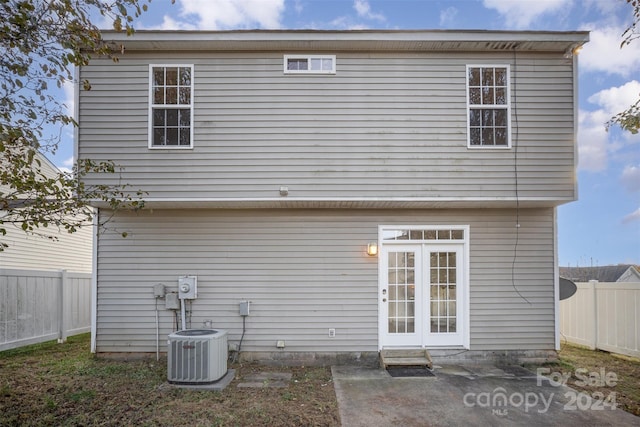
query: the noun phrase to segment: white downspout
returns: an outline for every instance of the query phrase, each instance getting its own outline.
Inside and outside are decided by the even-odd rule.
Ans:
[[[97,279],[98,257],[98,239],[99,209],[94,207],[94,214],[92,224],[93,235],[92,244],[91,291],[91,338],[90,349],[91,353],[96,353],[97,347],[96,339],[97,329]],[[78,163],[79,153],[79,128],[80,118],[79,114],[80,88],[80,66],[74,66],[74,104],[73,117],[77,124],[74,128],[74,152],[73,154],[74,162]]]
[[[94,233],[93,240],[92,272],[91,285],[91,353],[96,353],[97,346],[96,345],[97,321],[97,296],[98,292],[97,279],[98,255],[98,238],[99,234],[98,230],[99,218],[99,209],[95,207],[95,211],[93,219],[93,229]]]
[[[554,314],[555,350],[560,351],[560,315],[559,311],[560,309],[559,276],[558,253],[558,238],[557,215],[557,207],[553,207],[553,264],[554,272],[553,276],[554,284]]]

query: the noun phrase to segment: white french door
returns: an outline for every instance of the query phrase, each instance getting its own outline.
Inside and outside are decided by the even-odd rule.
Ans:
[[[380,331],[381,347],[456,347],[468,345],[467,319],[466,306],[467,290],[465,272],[465,248],[463,243],[438,243],[434,242],[409,244],[387,243],[383,242],[380,255],[380,287],[379,291],[380,311]]]

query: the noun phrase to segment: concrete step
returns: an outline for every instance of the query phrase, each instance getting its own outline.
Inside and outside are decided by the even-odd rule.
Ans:
[[[390,366],[425,366],[431,369],[433,365],[429,352],[425,349],[382,349],[380,352],[380,361],[383,369],[387,369]]]

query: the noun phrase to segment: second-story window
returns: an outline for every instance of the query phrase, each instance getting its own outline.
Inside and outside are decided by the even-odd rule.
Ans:
[[[193,144],[193,65],[150,65],[150,125],[149,148],[191,148]]]
[[[335,55],[284,55],[284,73],[289,74],[303,73],[310,74],[335,74],[336,70],[336,59]]]
[[[486,148],[490,147],[505,148],[510,148],[510,105],[509,82],[509,68],[507,64],[500,66],[467,66],[468,129],[468,148]]]

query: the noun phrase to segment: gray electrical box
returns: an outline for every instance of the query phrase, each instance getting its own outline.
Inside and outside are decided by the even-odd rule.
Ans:
[[[178,294],[171,292],[172,293],[167,293],[165,297],[165,308],[169,310],[179,310],[180,308],[180,303],[178,298]]]
[[[181,276],[178,280],[178,295],[179,299],[197,299],[197,276]]]
[[[165,288],[164,284],[160,283],[155,285],[154,285],[153,289],[154,295],[156,298],[164,298],[165,294]]]
[[[241,301],[239,304],[239,314],[242,316],[248,316],[250,313],[250,301]]]

